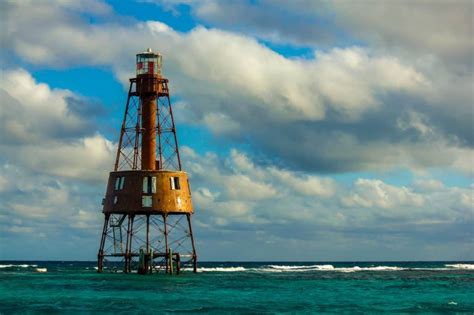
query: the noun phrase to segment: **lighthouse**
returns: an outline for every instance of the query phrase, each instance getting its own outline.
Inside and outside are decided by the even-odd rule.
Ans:
[[[195,273],[197,269],[197,257],[192,227],[193,210],[190,187],[187,174],[182,168],[168,84],[168,80],[162,76],[162,55],[149,49],[136,55],[136,76],[131,78],[113,171],[109,175],[103,206],[104,221],[98,254],[98,272],[118,270],[128,273],[134,271],[143,274],[156,272],[179,273],[183,266],[189,266]]]

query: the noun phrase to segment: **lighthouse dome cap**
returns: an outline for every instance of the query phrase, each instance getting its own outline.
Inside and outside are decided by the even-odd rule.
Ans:
[[[146,51],[145,51],[138,53],[137,54],[137,55],[148,56],[152,55],[155,56],[160,56],[162,55],[158,52],[154,52],[151,48],[147,48]]]

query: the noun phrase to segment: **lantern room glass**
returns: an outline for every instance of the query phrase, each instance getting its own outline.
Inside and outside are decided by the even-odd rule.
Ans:
[[[161,74],[161,71],[162,57],[160,54],[150,53],[143,53],[141,54],[137,54],[136,69],[136,74],[139,75],[149,74],[152,75],[157,75]]]

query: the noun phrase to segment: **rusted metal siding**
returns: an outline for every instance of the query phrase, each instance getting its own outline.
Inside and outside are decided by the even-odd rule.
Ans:
[[[111,172],[109,178],[103,211],[105,213],[132,213],[139,214],[154,213],[158,214],[177,213],[193,213],[193,209],[189,184],[187,174],[181,171],[169,171],[165,170],[155,171],[148,171],[139,170],[135,171],[125,171]],[[143,182],[145,177],[155,178],[156,180],[154,192],[143,192]],[[143,196],[150,196],[152,201],[151,207],[143,206]],[[179,178],[179,189],[172,189],[171,178]],[[122,189],[116,189],[116,182],[119,177],[123,178],[124,182]]]

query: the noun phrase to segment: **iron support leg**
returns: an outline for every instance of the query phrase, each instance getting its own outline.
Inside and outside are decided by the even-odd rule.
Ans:
[[[165,214],[163,215],[164,229],[165,247],[165,259],[166,273],[169,273],[169,255],[168,238],[167,219],[167,215]]]
[[[134,215],[131,216],[130,233],[130,237],[128,253],[129,253],[128,266],[128,272],[131,272],[132,254],[132,247],[133,231],[134,219]]]
[[[128,218],[127,237],[126,248],[125,257],[125,261],[124,272],[126,273],[130,272],[131,251],[131,250],[133,223],[134,216],[129,214]]]
[[[146,245],[145,264],[144,268],[145,273],[149,271],[150,265],[150,258],[151,260],[150,253],[150,244],[149,237],[150,231],[149,227],[150,221],[150,216],[148,213],[146,216]]]
[[[193,272],[196,273],[197,271],[197,257],[196,253],[195,246],[194,238],[192,229],[190,213],[186,215],[187,218],[189,229],[190,236],[192,245],[193,257]]]
[[[105,214],[105,218],[104,222],[103,231],[101,239],[99,251],[98,256],[98,273],[101,273],[103,270],[104,249],[105,241],[107,235],[108,223],[110,215],[111,214]]]
[[[128,218],[127,229],[127,235],[125,252],[124,263],[124,272],[127,273],[128,271],[128,263],[129,253],[128,248],[129,248],[130,232],[130,223],[131,217],[129,214]]]

